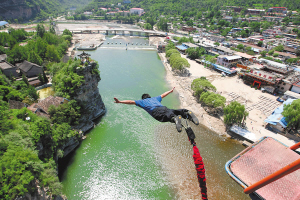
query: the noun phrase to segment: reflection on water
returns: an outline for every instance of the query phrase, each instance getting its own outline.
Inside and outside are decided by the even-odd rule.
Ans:
[[[37,91],[39,94],[41,100],[47,98],[49,96],[54,95],[55,92],[53,91],[52,87],[46,87],[48,88],[44,88],[42,89]]]

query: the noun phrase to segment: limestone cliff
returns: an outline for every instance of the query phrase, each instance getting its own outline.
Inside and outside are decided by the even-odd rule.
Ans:
[[[38,5],[28,5],[26,1],[24,0],[3,0],[2,2],[1,0],[0,15],[5,19],[16,19],[20,18],[27,19],[31,18],[40,12],[40,6]]]
[[[84,133],[90,129],[93,128],[94,124],[93,120],[103,115],[106,111],[105,106],[99,93],[98,84],[101,79],[98,71],[96,63],[90,63],[89,65],[84,67],[80,67],[75,70],[78,75],[84,76],[84,83],[76,91],[74,99],[80,103],[82,107],[83,112],[81,117],[79,121],[79,125],[74,126],[75,129],[80,130]]]

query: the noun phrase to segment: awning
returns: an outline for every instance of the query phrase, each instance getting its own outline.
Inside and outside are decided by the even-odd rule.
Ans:
[[[175,47],[182,51],[184,51],[188,48],[182,45],[177,46]]]
[[[234,60],[243,58],[240,56],[228,56],[224,58],[228,60]]]
[[[226,74],[231,74],[236,73],[236,70],[232,69],[229,69],[220,65],[214,64],[213,63],[214,68],[223,72],[228,73]]]

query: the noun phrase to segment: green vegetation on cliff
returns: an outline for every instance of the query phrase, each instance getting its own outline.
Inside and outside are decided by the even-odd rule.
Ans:
[[[81,107],[76,101],[72,99],[73,95],[72,91],[76,90],[83,82],[83,78],[76,73],[77,67],[82,67],[79,60],[75,61],[71,60],[67,63],[60,63],[56,64],[65,53],[71,36],[69,31],[64,31],[64,36],[58,36],[53,33],[45,31],[43,26],[38,25],[36,34],[28,35],[24,30],[15,30],[11,29],[8,33],[0,33],[0,48],[8,54],[8,61],[13,63],[25,60],[30,60],[38,64],[48,65],[53,76],[54,89],[64,97],[68,97],[70,101],[57,107],[51,106],[48,111],[50,119],[37,115],[30,110],[24,107],[21,109],[9,109],[9,100],[21,101],[29,105],[37,101],[39,97],[35,88],[29,85],[26,76],[21,80],[16,81],[13,76],[10,79],[0,72],[0,177],[0,199],[15,199],[23,196],[27,193],[32,194],[37,192],[37,186],[48,188],[47,193],[54,197],[62,194],[62,187],[57,175],[57,159],[64,156],[64,145],[72,139],[79,140],[79,133],[72,129],[81,115]],[[19,43],[25,41],[28,43],[24,46],[20,46]],[[48,78],[44,74],[39,76],[40,79]],[[7,50],[3,46],[9,47]]]

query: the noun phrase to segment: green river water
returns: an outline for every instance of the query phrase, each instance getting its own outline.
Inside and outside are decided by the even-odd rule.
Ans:
[[[112,49],[101,48],[90,53],[92,58],[98,61],[102,79],[99,83],[99,90],[108,111],[98,123],[94,129],[87,134],[87,138],[80,145],[65,161],[60,163],[60,175],[64,188],[64,192],[69,200],[78,199],[201,199],[199,188],[192,156],[192,147],[189,143],[185,132],[178,133],[173,125],[169,123],[160,123],[156,121],[143,110],[136,106],[113,103],[113,97],[117,97],[122,100],[127,99],[139,99],[143,93],[148,93],[153,96],[159,95],[171,88],[165,80],[165,69],[156,52],[157,51]],[[191,125],[196,135],[196,142],[204,161],[206,169],[208,193],[209,199],[249,199],[248,195],[242,194],[242,188],[227,175],[224,168],[225,163],[244,148],[233,140],[226,139],[200,125],[199,126]],[[162,103],[170,108],[179,108],[180,102],[176,91],[164,99]]]

